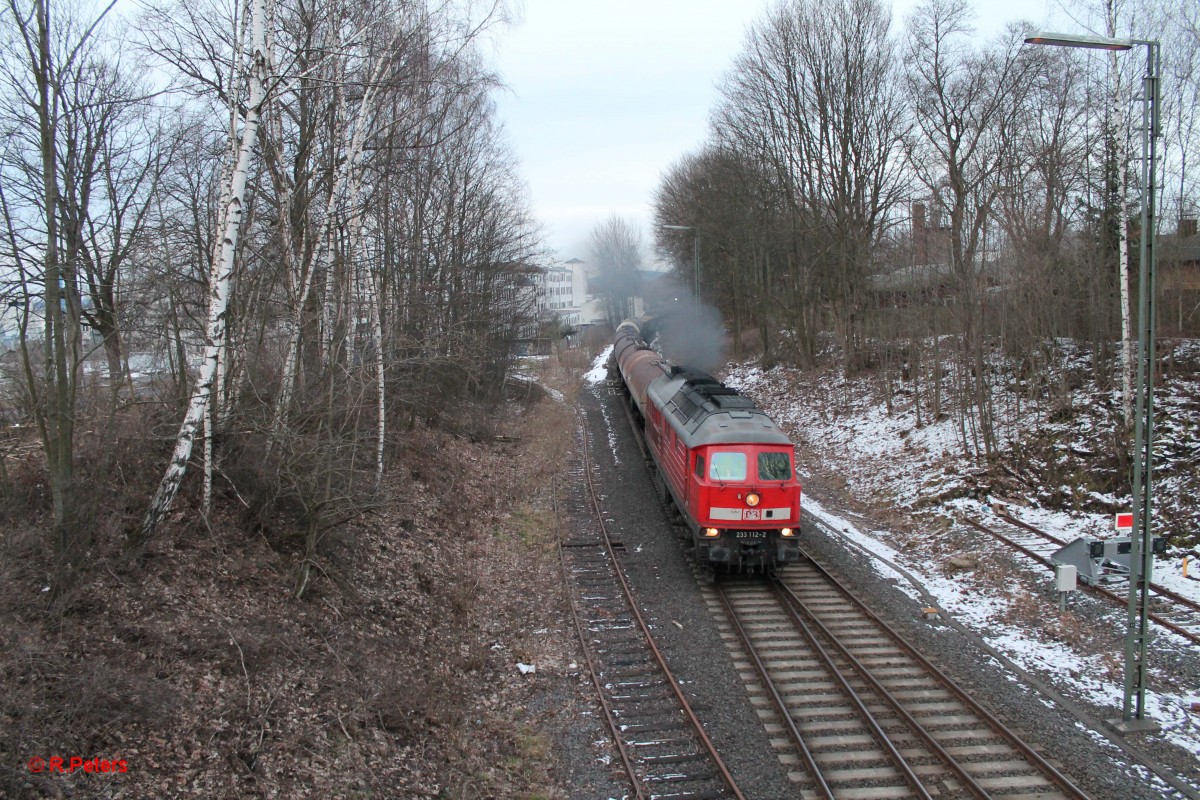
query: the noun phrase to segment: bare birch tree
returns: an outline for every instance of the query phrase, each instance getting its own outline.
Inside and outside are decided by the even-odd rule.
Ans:
[[[1106,196],[1116,199],[1115,205],[1119,213],[1116,228],[1117,270],[1121,327],[1121,378],[1123,418],[1127,427],[1132,426],[1133,380],[1133,354],[1132,303],[1130,290],[1128,221],[1129,217],[1128,194],[1129,188],[1128,137],[1125,110],[1129,102],[1124,87],[1122,64],[1115,51],[1109,51],[1107,55],[1110,90],[1110,108],[1104,131],[1105,154],[1115,162],[1106,169],[1106,177],[1110,177],[1113,185],[1107,188]],[[1119,3],[1115,0],[1103,0],[1104,34],[1111,39],[1118,35]]]
[[[251,158],[274,69],[268,34],[268,23],[271,18],[271,0],[250,0],[247,52],[248,58],[243,64],[247,88],[245,98],[235,98],[244,103],[245,111],[240,132],[230,140],[230,151],[233,157],[227,167],[227,182],[223,191],[217,238],[210,269],[208,316],[204,357],[193,393],[178,434],[171,459],[142,523],[139,535],[142,540],[150,538],[169,511],[186,472],[196,434],[209,409],[217,377],[218,364],[224,358],[227,330],[226,314],[232,288],[235,256],[241,225]],[[231,96],[231,112],[238,108]]]
[[[333,122],[338,142],[333,151],[332,182],[306,256],[293,270],[292,276],[299,289],[288,322],[289,338],[275,411],[274,429],[277,433],[286,427],[296,379],[303,331],[303,319],[316,276],[323,275],[327,281],[325,291],[326,299],[331,294],[333,250],[331,238],[335,221],[342,219],[347,209],[356,210],[361,202],[361,158],[374,116],[384,74],[394,60],[393,54],[405,33],[402,28],[390,39],[372,47],[353,118],[348,118],[344,65],[335,62],[335,82],[333,88],[337,99]],[[356,42],[341,43],[336,35],[333,44],[336,50],[359,46]],[[330,324],[327,302],[323,302],[326,330]],[[349,227],[357,232],[357,226],[351,219]],[[289,247],[288,252],[294,257],[295,251]]]
[[[168,359],[182,418],[171,457],[149,507],[129,537],[136,543],[153,536],[176,501],[197,444],[204,450],[202,512],[222,496],[214,474],[265,515],[302,516],[295,592],[308,587],[326,533],[369,508],[382,491],[394,414],[410,412],[473,434],[492,423],[519,330],[533,319],[522,287],[535,267],[538,243],[520,176],[489,93],[498,85],[476,48],[483,30],[504,19],[504,5],[344,2],[276,8],[269,0],[199,0],[147,8],[138,25],[144,49],[157,57],[172,107],[161,125],[132,100],[133,83],[72,44],[91,32],[67,26],[46,50],[40,16],[50,0],[11,1],[3,11],[5,51],[0,74],[15,91],[0,94],[0,151],[3,254],[19,266],[3,296],[16,299],[25,340],[27,381],[42,422],[55,485],[70,489],[70,461],[56,462],[55,445],[72,438],[84,321],[97,331],[115,384],[126,371],[127,344]],[[450,398],[479,408],[474,420],[439,419]],[[49,209],[45,220],[29,226],[30,209]],[[45,97],[29,70],[43,67]],[[114,413],[155,414],[144,405]],[[38,326],[52,345],[39,352]],[[58,516],[70,520],[70,492]]]

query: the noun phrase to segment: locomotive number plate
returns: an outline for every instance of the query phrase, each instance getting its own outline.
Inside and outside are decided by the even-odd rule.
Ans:
[[[761,509],[743,509],[742,518],[744,521],[753,520],[761,520]]]
[[[766,537],[766,531],[737,531],[735,538],[741,539],[762,538]]]

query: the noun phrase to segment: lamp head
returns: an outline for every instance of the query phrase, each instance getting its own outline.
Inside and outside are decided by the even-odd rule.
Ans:
[[[1025,43],[1032,44],[1114,51],[1126,51],[1132,49],[1134,44],[1132,40],[1059,33],[1039,32],[1024,39]]]

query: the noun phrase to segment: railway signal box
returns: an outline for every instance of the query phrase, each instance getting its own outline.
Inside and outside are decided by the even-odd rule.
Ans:
[[[1056,565],[1072,565],[1076,568],[1079,580],[1092,586],[1114,581],[1127,579],[1130,569],[1131,537],[1119,537],[1103,539],[1087,537],[1080,537],[1069,543],[1051,555],[1051,562]],[[1157,555],[1165,555],[1167,548],[1166,537],[1155,537],[1153,541],[1153,552]]]

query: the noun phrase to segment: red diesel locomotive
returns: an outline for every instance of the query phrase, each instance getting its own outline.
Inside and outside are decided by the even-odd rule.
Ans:
[[[664,500],[675,505],[688,527],[698,561],[712,566],[769,570],[779,564],[797,561],[801,487],[795,475],[792,444],[769,416],[746,397],[701,370],[671,364],[643,341],[640,323],[627,319],[616,330],[613,358],[655,463],[655,483]]]

